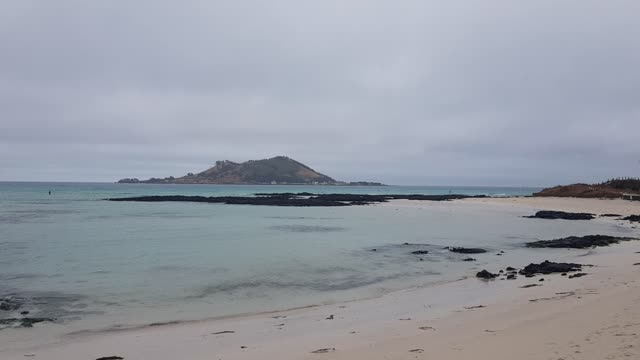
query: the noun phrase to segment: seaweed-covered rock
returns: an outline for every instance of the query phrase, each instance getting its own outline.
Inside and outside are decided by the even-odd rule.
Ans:
[[[561,263],[551,262],[547,260],[539,264],[532,263],[528,265],[519,272],[521,275],[530,276],[537,274],[565,273],[579,271],[582,269],[582,265],[574,263]]]
[[[482,270],[476,274],[476,277],[483,279],[493,279],[499,276],[498,274],[493,274],[486,270]]]
[[[594,219],[594,214],[588,213],[574,213],[561,211],[557,211],[543,210],[544,211],[539,211],[534,215],[525,217],[529,218],[552,219],[575,220],[590,220]]]
[[[488,251],[487,250],[479,248],[474,248],[454,247],[448,247],[447,249],[452,252],[464,254],[474,254],[485,253]]]
[[[574,236],[551,240],[544,240],[526,243],[526,246],[532,248],[569,248],[582,249],[597,246],[607,246],[618,243],[622,241],[636,240],[632,238],[617,237],[606,235],[588,235],[586,236]]]

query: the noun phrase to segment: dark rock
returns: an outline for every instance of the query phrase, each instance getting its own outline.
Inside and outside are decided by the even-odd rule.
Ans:
[[[594,214],[588,213],[573,213],[560,211],[556,211],[542,210],[544,211],[539,211],[534,215],[525,217],[529,218],[552,219],[577,220],[590,220],[594,219]]]
[[[562,273],[561,276],[567,276],[567,273]]]
[[[507,266],[506,271],[515,271],[518,270],[512,267],[508,267]]]
[[[429,251],[425,250],[419,250],[411,252],[411,254],[418,255],[424,255],[429,253]]]
[[[29,311],[23,311],[19,314],[24,315],[30,314],[29,313]]]
[[[582,265],[574,263],[561,263],[551,262],[547,260],[539,264],[532,263],[523,268],[519,273],[528,277],[532,276],[536,274],[542,274],[563,273],[579,271],[582,269]]]
[[[541,282],[546,280],[544,278],[540,278],[538,281]]]
[[[17,327],[33,327],[33,324],[44,322],[52,322],[57,319],[51,318],[33,318],[25,317],[23,318],[16,318],[0,319],[0,325],[7,325]]]
[[[529,288],[538,286],[542,286],[538,284],[528,284],[520,287],[521,288]]]
[[[588,275],[585,273],[575,273],[577,274],[569,275],[569,279],[582,277],[583,276]]]
[[[95,360],[122,360],[125,358],[118,356],[109,356],[105,357],[98,358]]]
[[[517,279],[516,275],[514,274],[508,274],[506,278],[509,280],[513,280]]]
[[[452,252],[464,254],[474,254],[485,253],[488,251],[480,248],[474,248],[454,247],[448,247],[447,249]]]
[[[632,215],[622,218],[622,220],[627,220],[631,222],[640,222],[640,215]]]
[[[401,199],[431,201],[444,201],[468,198],[481,198],[486,196],[481,195],[477,196],[458,195],[454,194],[448,195],[381,195],[359,194],[314,194],[313,193],[274,193],[256,194],[256,196],[225,196],[215,197],[172,195],[165,195],[143,196],[120,198],[110,198],[104,200],[114,201],[157,202],[185,202],[216,203],[242,205],[284,206],[315,207],[352,206],[384,202],[395,199]]]
[[[0,300],[0,310],[7,311],[13,311],[19,309],[23,304],[24,300],[12,297],[11,295]]]
[[[637,240],[633,238],[617,237],[605,235],[588,235],[586,236],[574,236],[551,240],[544,240],[526,243],[526,246],[532,248],[571,248],[582,249],[597,246],[607,246],[618,243],[621,241]]]
[[[476,261],[476,259],[474,258],[469,257],[462,260],[468,262],[472,261]]]
[[[600,217],[619,217],[622,215],[616,214],[601,214]]]
[[[482,270],[476,274],[476,277],[483,279],[493,279],[499,276],[497,275],[499,274],[494,274],[489,272],[486,270]]]

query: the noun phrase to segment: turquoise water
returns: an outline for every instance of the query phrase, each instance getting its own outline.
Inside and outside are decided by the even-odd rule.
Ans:
[[[425,194],[445,194],[528,195],[538,189],[524,188],[387,187],[253,186],[50,183],[0,183],[0,297],[11,294],[26,297],[31,316],[53,316],[66,331],[142,325],[158,322],[208,318],[326,303],[381,295],[387,292],[458,278],[486,265],[501,261],[495,254],[499,249],[518,256],[527,252],[520,245],[527,240],[597,232],[618,233],[625,229],[596,222],[548,222],[520,218],[529,213],[503,209],[484,209],[435,203],[422,209],[381,205],[331,208],[299,208],[187,203],[134,203],[101,201],[108,197],[144,195],[247,195],[258,192],[323,192]],[[462,262],[465,256],[449,253],[443,246],[485,246],[492,253],[478,256],[478,263]],[[410,255],[415,249],[428,249],[430,254],[422,256]]]

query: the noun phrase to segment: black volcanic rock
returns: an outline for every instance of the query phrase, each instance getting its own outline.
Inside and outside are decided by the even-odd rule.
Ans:
[[[411,254],[418,255],[422,255],[427,254],[430,252],[426,250],[415,250],[417,251],[412,251]]]
[[[51,318],[37,318],[25,317],[23,318],[16,318],[0,319],[0,325],[8,325],[16,327],[33,327],[33,324],[44,322],[52,322],[57,319]]]
[[[569,275],[568,278],[570,279],[577,278],[587,275],[586,273],[575,273],[577,274]]]
[[[386,202],[392,199],[405,199],[431,201],[443,201],[473,197],[475,196],[458,195],[454,194],[450,195],[378,195],[356,194],[321,194],[301,193],[297,194],[293,193],[273,193],[271,194],[255,194],[258,196],[228,196],[216,197],[194,196],[174,195],[152,196],[144,196],[120,198],[110,198],[105,200],[112,201],[157,202],[189,202],[212,203],[243,205],[290,206],[307,207],[316,206],[318,207],[368,205],[374,203]]]
[[[10,296],[8,296],[1,299],[0,300],[0,310],[5,311],[12,311],[17,310],[23,305],[24,301],[24,299],[17,298]]]
[[[477,278],[486,279],[493,279],[499,276],[498,274],[493,274],[486,270],[479,271],[476,275]]]
[[[552,240],[544,240],[526,243],[526,246],[530,248],[569,248],[582,249],[597,246],[607,246],[618,243],[621,241],[625,241],[636,240],[632,238],[617,237],[605,235],[589,235],[587,236],[574,236]]]
[[[528,265],[519,272],[521,275],[530,276],[537,274],[565,273],[579,271],[582,269],[582,265],[574,263],[561,263],[551,262],[547,260],[539,264],[532,263]]]
[[[640,215],[629,215],[631,216],[624,217],[620,220],[627,220],[631,222],[640,222]]]
[[[594,219],[594,214],[588,213],[573,213],[561,211],[557,211],[543,210],[544,211],[539,211],[534,215],[525,217],[529,218],[552,219],[575,220],[590,220]]]
[[[454,247],[448,247],[447,249],[452,252],[464,254],[474,254],[485,253],[488,251],[487,250],[479,248],[474,248]]]

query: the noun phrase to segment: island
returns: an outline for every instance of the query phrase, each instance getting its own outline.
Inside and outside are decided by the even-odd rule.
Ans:
[[[258,185],[320,185],[365,186],[386,186],[378,182],[359,181],[351,182],[338,181],[286,156],[277,156],[272,158],[260,160],[251,160],[241,163],[237,163],[229,160],[217,161],[213,167],[198,173],[190,173],[181,177],[151,178],[147,180],[140,180],[136,178],[125,178],[118,181],[118,183],[135,184],[141,183],[152,184],[235,184]]]

